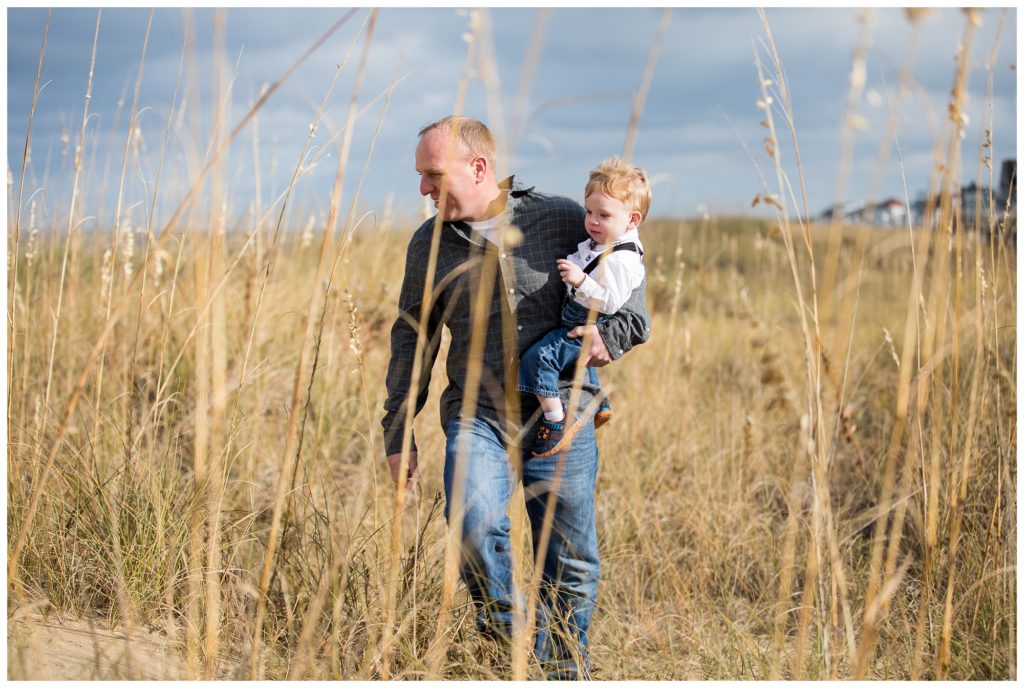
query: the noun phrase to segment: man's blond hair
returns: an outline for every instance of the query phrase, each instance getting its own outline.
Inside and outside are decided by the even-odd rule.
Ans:
[[[436,129],[446,133],[454,133],[459,139],[470,155],[484,157],[493,165],[495,161],[496,151],[496,145],[495,140],[488,128],[482,121],[464,116],[450,115],[424,126],[419,132],[418,136],[422,138],[425,134]]]
[[[645,220],[652,200],[650,186],[646,172],[617,157],[612,157],[602,162],[591,172],[585,188],[584,198],[589,197],[594,191],[599,191],[622,202],[632,210],[637,210]]]

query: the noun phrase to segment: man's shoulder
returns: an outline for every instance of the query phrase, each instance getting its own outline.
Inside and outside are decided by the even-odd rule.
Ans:
[[[413,233],[409,241],[409,247],[418,246],[426,243],[428,246],[431,241],[436,220],[436,215],[434,215],[424,221]]]
[[[523,195],[522,200],[528,204],[553,208],[563,208],[575,212],[582,212],[582,206],[574,200],[565,196],[547,193],[531,188],[529,192]]]
[[[582,206],[577,202],[567,197],[559,195],[546,193],[532,189],[518,198],[514,214],[531,220],[544,219],[555,222],[562,221],[575,224],[582,220],[584,213]]]

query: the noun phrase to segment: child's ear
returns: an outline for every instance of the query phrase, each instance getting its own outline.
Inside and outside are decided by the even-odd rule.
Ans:
[[[629,226],[634,229],[638,227],[641,223],[643,219],[642,214],[638,211],[633,211],[630,216],[629,222]]]

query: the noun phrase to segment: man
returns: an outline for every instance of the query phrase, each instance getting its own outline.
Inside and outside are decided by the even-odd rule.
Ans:
[[[565,291],[555,261],[573,252],[585,235],[582,207],[569,199],[542,194],[509,178],[499,183],[495,176],[495,142],[486,126],[477,120],[452,115],[422,128],[415,155],[421,195],[430,196],[441,217],[435,266],[431,272],[436,217],[422,224],[409,242],[398,317],[393,325],[383,426],[387,459],[393,480],[399,482],[409,394],[415,394],[415,413],[424,406],[443,324],[452,335],[445,367],[449,383],[441,398],[440,413],[447,440],[444,473],[447,523],[461,528],[460,572],[480,610],[479,628],[505,640],[512,635],[514,601],[508,504],[517,480],[523,481],[534,546],[541,549],[544,518],[553,482],[558,485],[549,543],[543,556],[542,593],[534,651],[550,678],[586,678],[588,631],[596,598],[599,570],[593,496],[599,458],[592,423],[582,414],[600,390],[584,381],[575,410],[568,406],[572,378],[559,381],[560,393],[570,415],[584,422],[567,451],[542,459],[520,449],[523,435],[540,416],[535,396],[515,392],[518,355],[559,323]],[[649,338],[643,283],[622,309],[605,323],[575,328],[573,336],[590,336],[589,365],[603,366]],[[413,438],[406,477],[415,478],[418,456]],[[412,379],[418,350],[422,353],[418,379]],[[425,323],[424,338],[417,347],[418,324]]]

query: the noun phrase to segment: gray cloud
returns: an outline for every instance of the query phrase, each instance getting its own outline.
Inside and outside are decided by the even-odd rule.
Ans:
[[[634,160],[665,181],[656,188],[655,213],[691,214],[700,202],[719,212],[745,211],[753,195],[763,190],[743,143],[764,167],[754,52],[766,60],[761,22],[753,9],[675,9],[640,123]],[[588,170],[598,161],[622,150],[631,106],[661,14],[661,9],[575,9],[553,10],[526,112],[533,115],[513,161],[514,171],[531,184],[578,198]],[[391,84],[397,65],[407,78],[395,89],[364,185],[364,207],[380,207],[389,193],[411,213],[420,210],[412,154],[418,127],[451,111],[466,61],[468,14],[451,9],[384,9],[380,13],[359,102],[364,105]],[[835,194],[851,57],[862,29],[859,10],[769,9],[767,14],[790,85],[812,212],[828,206]],[[55,201],[69,186],[66,136],[78,137],[96,10],[55,9],[44,64],[45,88],[35,117],[28,194],[44,184],[46,197]],[[914,97],[904,108],[898,132],[910,196],[926,189],[933,145],[946,137],[946,107],[967,17],[957,10],[935,10],[925,17],[914,69]],[[234,120],[241,116],[266,82],[276,79],[346,9],[235,9],[226,12],[227,60],[236,74],[231,110]],[[367,12],[359,11],[260,111],[262,198],[279,194],[302,149],[313,113]],[[107,8],[102,13],[86,163],[118,169],[128,115],[118,99],[131,93],[149,11]],[[878,149],[913,29],[899,9],[873,9],[866,89],[877,94],[857,107],[869,127],[857,134],[850,200],[869,192]],[[146,188],[136,177],[152,180],[178,70],[184,16],[178,9],[156,10],[139,103],[148,109],[140,124],[146,151],[128,188],[137,200]],[[45,10],[8,10],[8,166],[17,180]],[[501,117],[508,125],[537,13],[526,9],[496,9],[488,11],[500,84]],[[993,74],[996,163],[1016,150],[1016,10],[1010,8]],[[985,108],[986,59],[993,43],[1001,11],[986,9],[970,57],[969,129],[963,143],[964,159],[974,161]],[[194,12],[199,101],[187,105],[202,112],[200,138],[208,131],[212,82],[212,9]],[[363,40],[359,40],[336,86],[314,143],[323,152],[333,130],[343,127]],[[325,209],[337,163],[336,145],[299,183],[295,207]],[[231,150],[228,166],[234,203],[244,207],[253,191],[252,135],[246,131]],[[361,170],[384,103],[378,101],[355,125],[350,166]],[[495,122],[478,73],[467,88],[464,112]],[[185,175],[184,130],[174,127],[167,174]],[[903,195],[900,170],[894,155],[886,165],[882,195]],[[104,206],[99,180],[89,180],[97,192],[88,199],[98,214]],[[784,141],[788,173],[795,180],[791,151]],[[974,162],[964,165],[964,179],[974,178]],[[164,208],[174,202],[170,185]]]

